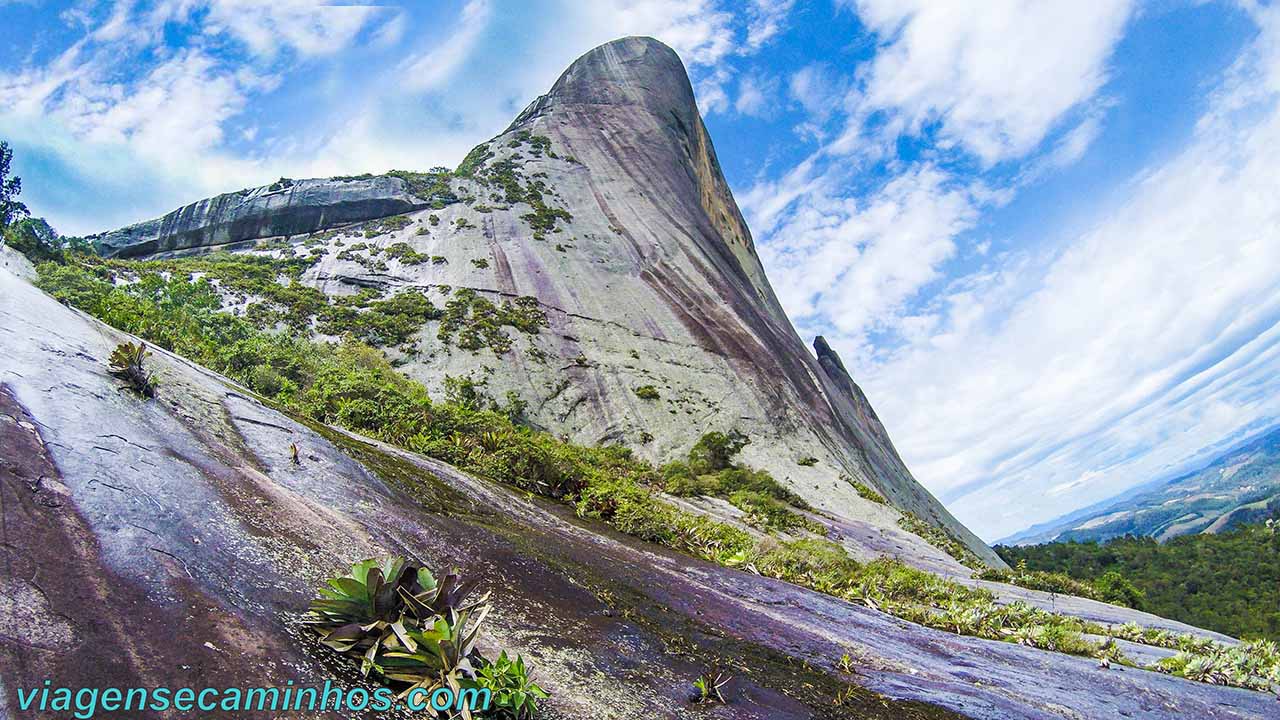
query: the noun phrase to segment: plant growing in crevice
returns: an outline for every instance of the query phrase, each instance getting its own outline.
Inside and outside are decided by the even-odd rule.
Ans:
[[[459,201],[449,184],[451,173],[447,168],[434,168],[426,173],[398,170],[388,171],[387,176],[401,179],[410,193],[429,203],[432,208],[439,209],[447,205]]]
[[[722,691],[732,678],[719,671],[708,670],[695,679],[693,683],[695,694],[691,699],[694,703],[699,704],[718,703],[726,705],[727,701]]]
[[[884,505],[888,504],[885,498],[880,493],[873,489],[868,485],[860,481],[852,479],[842,473],[841,478],[851,485],[857,494],[862,498],[878,504]]]
[[[415,251],[411,246],[404,242],[398,242],[391,245],[385,249],[386,257],[397,260],[404,265],[415,265],[424,263],[430,261],[430,256]]]
[[[537,714],[537,702],[548,697],[546,691],[532,681],[531,672],[521,656],[511,660],[504,649],[495,661],[489,662],[482,659],[477,665],[474,679],[463,683],[464,688],[472,687],[490,692],[492,714],[512,720],[528,720]]]
[[[652,385],[645,385],[634,388],[634,392],[637,397],[644,400],[656,400],[660,398],[660,394],[656,387]]]
[[[736,490],[728,496],[729,502],[745,513],[744,521],[751,526],[768,531],[789,532],[802,529],[824,535],[825,527],[793,511],[787,503],[763,492],[751,490]]]
[[[155,398],[156,388],[157,383],[152,373],[144,367],[145,360],[150,354],[141,342],[137,344],[128,342],[118,345],[109,357],[110,374],[126,383],[127,387],[142,396],[148,398]]]
[[[766,471],[758,470],[733,462],[733,458],[750,442],[747,437],[735,431],[727,433],[713,431],[703,435],[688,452],[686,461],[671,462],[660,468],[664,489],[669,493],[679,496],[699,495],[728,498],[738,491],[758,492],[799,509],[807,510],[811,507],[799,496],[779,483]]]
[[[437,334],[438,339],[447,343],[456,340],[457,347],[475,352],[487,346],[495,353],[500,355],[510,350],[512,341],[503,328],[510,327],[530,335],[535,334],[548,324],[536,298],[525,296],[497,305],[479,295],[474,289],[464,288],[454,293],[446,305]]]

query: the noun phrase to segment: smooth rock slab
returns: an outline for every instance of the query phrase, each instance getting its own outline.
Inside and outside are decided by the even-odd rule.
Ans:
[[[328,677],[350,678],[349,669],[299,633],[295,622],[323,577],[362,557],[403,552],[439,568],[460,567],[494,590],[495,610],[485,649],[510,648],[533,660],[540,680],[554,693],[550,717],[583,718],[938,718],[959,715],[977,718],[1269,718],[1280,708],[1272,696],[1133,670],[1102,670],[1091,660],[934,631],[792,585],[702,562],[574,518],[571,511],[466,475],[442,463],[297,422],[265,406],[225,379],[158,350],[152,360],[162,380],[158,399],[142,402],[106,373],[105,358],[125,336],[57,303],[7,272],[0,271],[0,458],[4,543],[0,585],[44,596],[0,623],[1,716],[18,717],[11,690],[49,679],[68,685],[247,685],[321,682]],[[692,678],[713,665],[734,674],[730,706],[697,710],[685,702]],[[883,693],[890,701],[859,693],[850,707],[829,704],[848,682]],[[856,660],[857,674],[843,677],[834,667],[846,651]],[[290,443],[300,447],[301,465],[290,462]]]

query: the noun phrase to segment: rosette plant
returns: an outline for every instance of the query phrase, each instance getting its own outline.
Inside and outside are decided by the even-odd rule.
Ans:
[[[312,602],[310,612],[304,621],[316,630],[323,644],[341,653],[356,654],[362,658],[361,673],[368,674],[382,644],[388,636],[405,636],[408,631],[404,621],[420,620],[416,614],[407,617],[408,598],[413,598],[420,606],[435,596],[439,586],[429,570],[401,557],[369,559],[354,564],[347,575],[330,578],[317,599]]]
[[[329,578],[303,620],[327,647],[359,661],[362,675],[374,676],[399,689],[402,698],[419,687],[429,693],[444,686],[456,694],[467,688],[488,688],[493,692],[490,712],[498,716],[529,718],[535,707],[532,700],[546,697],[546,693],[531,682],[522,658],[510,661],[504,651],[496,664],[488,661],[475,649],[480,629],[490,610],[488,593],[472,598],[477,583],[463,580],[456,570],[438,581],[427,567],[403,558],[392,557],[356,562],[345,575]],[[469,707],[459,709],[464,719],[473,717]]]

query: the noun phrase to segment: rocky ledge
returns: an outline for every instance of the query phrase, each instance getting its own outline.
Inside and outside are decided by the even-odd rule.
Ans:
[[[224,194],[187,205],[161,217],[91,237],[99,253],[107,257],[153,257],[186,250],[234,249],[236,245],[268,237],[304,234],[394,215],[457,200],[450,197],[423,197],[413,193],[406,179],[391,175],[296,180],[282,179],[273,184]]]

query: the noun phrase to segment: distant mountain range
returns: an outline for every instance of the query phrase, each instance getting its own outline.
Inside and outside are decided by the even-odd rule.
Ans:
[[[1128,534],[1151,536],[1162,542],[1176,536],[1197,533],[1217,533],[1239,524],[1259,520],[1280,509],[1280,427],[1220,456],[1204,468],[1175,478],[1148,483],[1108,500],[1032,527],[998,541],[1005,545],[1023,545],[1057,541],[1103,541]]]

